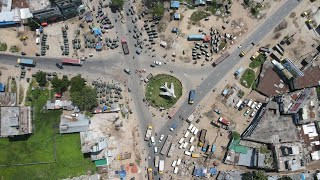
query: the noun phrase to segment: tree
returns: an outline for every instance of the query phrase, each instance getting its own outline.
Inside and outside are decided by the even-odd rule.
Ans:
[[[77,91],[81,91],[86,85],[85,83],[85,79],[80,76],[82,75],[78,75],[76,76],[72,78],[71,77],[70,84],[70,92],[72,93]]]
[[[152,15],[156,17],[162,17],[164,13],[165,10],[164,7],[163,3],[157,2],[155,3],[153,3],[151,9]]]
[[[244,0],[244,4],[248,6],[250,4],[250,0]]]
[[[123,9],[124,1],[125,0],[111,0],[111,6],[114,8],[119,9]]]
[[[63,77],[62,79],[59,79],[57,76],[55,77],[51,80],[51,83],[53,87],[53,91],[56,92],[60,93],[66,91],[68,88],[70,84],[70,82],[67,77]]]
[[[234,140],[239,140],[240,138],[240,134],[238,132],[234,131],[232,133],[232,138],[236,139]]]
[[[38,72],[37,72],[35,77],[37,82],[38,82],[39,86],[46,86],[47,83],[46,74],[45,72],[40,71]]]
[[[253,172],[248,172],[241,174],[241,179],[244,180],[267,180],[267,176],[265,176],[265,174],[261,171],[251,171]]]
[[[259,13],[259,8],[257,7],[252,7],[251,10],[251,12],[253,16],[257,16]]]
[[[71,98],[72,102],[80,108],[80,110],[82,110],[91,111],[92,109],[96,104],[96,91],[92,88],[88,86],[84,86],[84,87],[77,91],[71,92]]]

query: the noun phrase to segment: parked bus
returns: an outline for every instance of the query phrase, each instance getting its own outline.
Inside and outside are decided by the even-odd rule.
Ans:
[[[189,98],[188,102],[189,104],[193,104],[194,102],[195,94],[195,90],[190,90],[189,94]]]

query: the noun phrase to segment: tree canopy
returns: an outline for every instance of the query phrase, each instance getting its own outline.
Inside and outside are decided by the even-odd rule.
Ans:
[[[239,140],[240,138],[240,134],[238,132],[234,131],[232,133],[232,138],[236,139],[234,140]]]
[[[67,77],[64,76],[62,79],[60,79],[56,76],[51,80],[52,88],[53,86],[53,91],[59,93],[63,92],[67,90],[70,84],[70,82]]]
[[[154,2],[156,3],[152,3],[151,11],[153,16],[158,17],[162,17],[163,15],[165,10],[164,7],[163,3],[159,2]]]
[[[82,90],[86,85],[85,83],[85,79],[80,76],[82,75],[78,75],[76,76],[72,78],[71,77],[70,84],[70,91],[71,93]]]
[[[111,0],[111,4],[114,8],[121,9],[122,9],[124,4],[124,0]]]
[[[46,86],[47,83],[46,74],[45,72],[40,71],[38,72],[37,72],[35,77],[37,82],[38,82],[39,86]]]
[[[252,172],[247,172],[242,174],[241,177],[242,175],[241,179],[244,180],[267,180],[267,176],[261,171],[250,171]]]
[[[84,87],[76,91],[72,92],[71,93],[71,98],[72,102],[80,108],[80,110],[82,110],[91,111],[94,106],[96,105],[96,93],[95,89],[92,88],[88,86],[84,86]]]

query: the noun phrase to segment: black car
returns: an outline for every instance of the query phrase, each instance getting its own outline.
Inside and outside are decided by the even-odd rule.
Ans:
[[[56,65],[59,69],[63,69],[63,65],[60,63],[56,63]]]
[[[21,52],[21,55],[26,55],[26,53],[25,52]]]
[[[153,64],[151,64],[150,67],[155,67],[155,65]]]

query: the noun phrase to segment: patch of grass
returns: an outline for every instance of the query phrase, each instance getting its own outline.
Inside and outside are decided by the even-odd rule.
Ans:
[[[252,60],[252,61],[249,65],[250,68],[254,69],[261,66],[265,61],[267,58],[265,54],[262,53],[257,56],[257,57]]]
[[[225,42],[221,42],[219,46],[219,50],[223,50],[227,45]]]
[[[11,85],[11,93],[17,93],[17,84],[16,80],[13,80],[12,78]]]
[[[59,130],[58,130],[60,118],[62,111],[52,111],[42,112],[42,108],[48,99],[49,93],[48,89],[43,91],[41,91],[37,99],[33,99],[30,103],[34,109],[34,121],[35,127],[34,132],[28,139],[17,141],[13,141],[8,138],[0,138],[0,152],[1,156],[0,160],[0,164],[13,164],[39,162],[49,162],[54,161],[54,139],[56,144],[56,153],[57,161],[50,164],[44,164],[24,166],[20,166],[0,167],[0,173],[2,178],[7,179],[20,179],[28,177],[28,179],[60,179],[85,174],[89,171],[95,172],[94,164],[89,160],[84,159],[83,155],[80,150],[80,139],[79,134],[72,134],[62,135],[58,134]]]
[[[11,46],[9,51],[13,53],[19,52],[21,50],[16,46]]]
[[[0,42],[0,51],[7,51],[7,47],[8,48],[6,43],[4,43]]]
[[[20,105],[23,101],[24,95],[24,90],[21,84],[20,83],[19,96],[19,103]]]
[[[265,154],[271,153],[270,152],[270,150],[266,147],[268,146],[263,146],[261,147],[260,148],[260,153]]]
[[[166,109],[167,109],[173,106],[178,100],[181,96],[182,94],[182,85],[180,81],[176,78],[170,75],[162,74],[160,74],[155,76],[148,82],[146,92],[146,98],[150,104],[154,107],[162,107]],[[166,81],[169,89],[171,85],[172,82],[174,85],[174,87],[176,98],[172,98],[165,96],[161,96],[159,93],[163,91],[159,88],[164,85]]]
[[[190,18],[191,21],[195,22],[199,22],[200,20],[205,18],[209,16],[211,14],[204,11],[195,11],[197,12],[193,12]]]
[[[251,69],[248,68],[248,70],[247,68],[241,77],[240,81],[241,85],[242,85],[247,88],[250,88],[255,79],[255,72]]]

